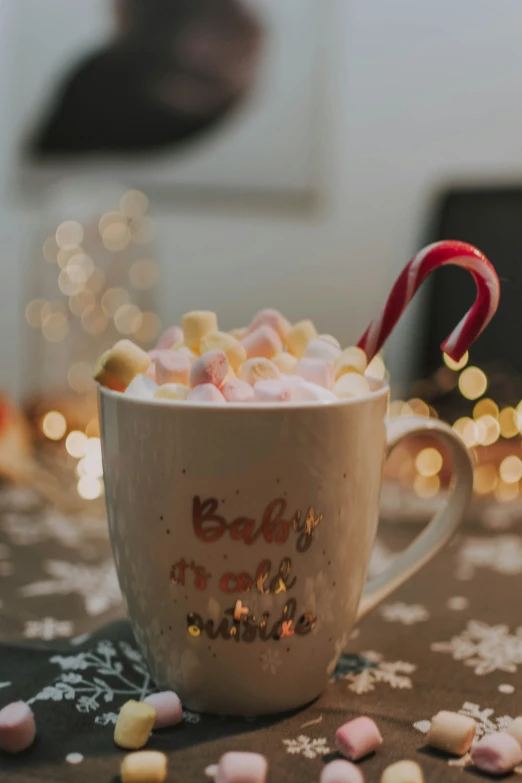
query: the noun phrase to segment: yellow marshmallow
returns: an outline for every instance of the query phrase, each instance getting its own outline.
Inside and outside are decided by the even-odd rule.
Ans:
[[[430,728],[427,737],[427,744],[446,753],[450,753],[458,756],[462,756],[469,751],[476,733],[476,723],[474,719],[457,713],[443,710],[437,713],[432,719]]]
[[[289,374],[296,374],[299,362],[299,361],[296,357],[289,353],[282,352],[273,357],[272,361],[278,368],[282,373]]]
[[[167,774],[167,758],[165,754],[160,751],[140,751],[129,754],[123,759],[120,769],[120,775],[122,783],[163,783]]]
[[[341,377],[343,374],[356,372],[362,374],[365,372],[367,365],[367,358],[365,352],[361,349],[355,346],[353,346],[344,350],[336,362],[336,372],[337,378]]]
[[[254,357],[244,362],[240,369],[239,378],[253,386],[259,381],[264,380],[274,380],[280,378],[280,372],[276,365],[271,361],[263,357]]]
[[[194,351],[198,352],[201,340],[209,334],[218,331],[217,318],[216,313],[209,311],[192,311],[182,316],[182,327],[184,335],[184,342],[187,347]]]
[[[115,388],[109,384],[114,381],[125,389],[136,375],[146,374],[151,362],[150,356],[143,350],[129,340],[124,339],[116,343],[113,348],[103,354],[98,361],[94,374],[94,379],[103,385]]]
[[[387,767],[381,776],[380,783],[424,783],[424,778],[422,770],[419,765],[415,762],[407,760],[403,760],[395,763]]]
[[[155,399],[185,400],[190,392],[190,388],[182,384],[174,383],[168,383],[161,386],[160,385],[153,395]]]
[[[201,354],[211,350],[221,350],[226,354],[230,367],[236,372],[247,357],[246,350],[236,338],[226,333],[217,331],[207,335],[201,340],[200,347]]]
[[[155,722],[156,718],[156,712],[154,708],[147,704],[133,700],[129,700],[122,707],[119,713],[115,727],[114,734],[114,743],[123,748],[137,750],[144,746],[147,742]]]
[[[370,385],[365,377],[356,373],[347,373],[349,374],[342,375],[336,382],[332,390],[335,395],[342,399],[352,398],[368,394],[370,391]]]
[[[288,350],[298,358],[302,358],[306,348],[311,339],[317,337],[317,331],[313,323],[309,320],[303,320],[292,326],[285,339]]]

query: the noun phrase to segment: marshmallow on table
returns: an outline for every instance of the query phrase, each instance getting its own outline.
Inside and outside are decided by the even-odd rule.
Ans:
[[[225,353],[220,350],[211,350],[199,357],[192,366],[190,373],[190,384],[193,388],[201,384],[212,384],[217,387],[221,387],[225,381],[229,368],[228,360]]]
[[[246,382],[237,378],[226,381],[221,389],[222,394],[227,402],[237,402],[235,403],[249,402],[254,400],[254,390],[252,386]]]
[[[156,349],[171,349],[173,345],[182,342],[184,338],[183,332],[181,328],[177,326],[171,326],[163,332],[163,333],[159,338],[156,345]]]
[[[126,755],[121,764],[120,771],[121,783],[163,783],[167,775],[167,756],[162,752],[150,750],[151,751],[140,751]]]
[[[241,342],[246,352],[248,358],[257,357],[263,357],[269,359],[282,352],[283,346],[282,341],[278,334],[272,327],[264,325],[259,327],[254,331],[249,333]]]
[[[336,362],[336,368],[337,378],[338,378],[346,373],[355,373],[364,374],[368,364],[366,355],[364,351],[356,346],[354,346],[344,350],[338,358]]]
[[[273,363],[277,366],[281,373],[289,374],[296,374],[299,362],[300,361],[296,357],[291,354],[287,352],[283,352],[276,355],[272,358]]]
[[[157,383],[161,385],[167,383],[176,383],[188,385],[191,368],[191,361],[184,353],[178,350],[163,350],[158,352],[155,362],[155,374]]]
[[[304,320],[293,325],[287,335],[285,340],[288,350],[294,355],[299,358],[303,357],[307,346],[311,340],[317,337],[317,331],[313,323],[309,320]]]
[[[468,752],[474,739],[476,732],[476,722],[471,718],[454,712],[446,711],[439,711],[432,719],[430,728],[427,737],[427,744],[434,748],[453,755],[461,756]]]
[[[190,387],[180,384],[165,384],[158,387],[154,394],[154,399],[177,400],[186,400],[190,392]]]
[[[320,336],[311,340],[306,347],[304,354],[304,358],[310,358],[321,359],[333,365],[341,355],[341,350],[339,346],[331,342],[329,336]]]
[[[144,703],[153,707],[156,713],[155,722],[153,728],[158,729],[175,725],[181,722],[183,717],[183,712],[180,698],[174,691],[164,691],[149,695],[144,699]]]
[[[334,385],[335,381],[335,371],[333,365],[322,359],[305,357],[299,361],[297,373],[298,375],[308,381],[324,387],[331,390]]]
[[[136,399],[149,399],[153,397],[158,388],[158,384],[147,375],[137,375],[130,383],[124,392],[125,396],[129,396]]]
[[[380,783],[424,783],[424,778],[422,770],[416,762],[408,760],[402,760],[387,767],[381,775]]]
[[[476,745],[471,748],[471,759],[474,765],[483,772],[498,775],[504,774],[510,771],[516,766],[522,762],[522,748],[514,737],[510,734],[506,732],[497,732],[484,736]]]
[[[155,722],[156,716],[155,710],[152,706],[133,700],[129,700],[121,708],[117,719],[114,731],[114,743],[120,747],[127,749],[137,750],[143,747],[147,742]]]
[[[101,356],[95,369],[94,379],[104,386],[118,390],[126,388],[135,376],[146,373],[151,363],[151,358],[147,353],[127,339],[118,342],[108,351]]]
[[[34,715],[30,707],[24,701],[20,701],[7,704],[0,712],[0,749],[11,754],[16,754],[25,750],[33,744],[36,733],[36,729]]]
[[[306,381],[298,376],[287,376],[290,378],[294,378],[301,383],[296,383],[292,381],[288,382],[286,376],[283,381],[288,385],[291,391],[290,401],[295,402],[336,402],[339,400],[333,392],[319,385]]]
[[[258,357],[249,359],[240,367],[240,379],[248,383],[253,386],[257,382],[263,380],[270,380],[279,378],[280,374],[279,370],[273,362],[266,358]]]
[[[187,398],[188,403],[189,402],[211,403],[220,405],[222,404],[226,404],[226,400],[220,390],[215,385],[208,383],[205,384],[199,384],[191,390]]]
[[[193,351],[198,352],[201,340],[207,335],[218,330],[217,317],[215,313],[210,311],[192,311],[182,316],[182,326],[185,345]]]
[[[281,379],[270,380],[258,381],[254,386],[254,396],[257,401],[266,402],[272,402],[272,403],[289,401],[291,397],[291,390],[283,383]]]
[[[378,728],[374,721],[370,718],[365,716],[361,716],[346,723],[337,729],[335,739],[336,748],[344,757],[352,761],[360,759],[369,754],[376,751],[382,744],[382,738]]]
[[[291,324],[278,310],[271,308],[267,308],[258,312],[254,317],[249,328],[249,332],[252,332],[262,326],[268,326],[277,332],[281,340],[285,341],[287,335],[291,328]]]
[[[268,763],[266,758],[260,754],[249,752],[227,752],[220,759],[215,779],[215,783],[265,783],[268,769]]]
[[[213,350],[221,350],[226,354],[230,367],[236,372],[247,357],[246,351],[242,344],[234,337],[227,333],[221,332],[213,332],[202,339],[200,345],[200,350],[201,354]]]
[[[354,373],[348,373],[338,378],[333,387],[332,391],[338,398],[345,399],[366,395],[370,392],[370,385],[364,376]]]
[[[347,761],[337,759],[327,764],[322,770],[320,778],[320,783],[364,783],[363,775],[359,768],[353,764]]]
[[[507,729],[507,733],[514,737],[519,743],[522,747],[522,717],[516,717]]]

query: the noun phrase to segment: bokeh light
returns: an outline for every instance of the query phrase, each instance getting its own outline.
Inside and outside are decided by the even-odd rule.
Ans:
[[[125,304],[118,309],[114,316],[114,323],[117,330],[120,334],[127,336],[133,335],[141,328],[143,320],[143,316],[140,308],[135,305],[129,304]]]
[[[475,467],[474,474],[474,489],[477,494],[484,495],[492,493],[497,486],[499,477],[496,467],[492,463],[487,463]]]
[[[64,436],[67,429],[67,423],[63,414],[57,411],[50,411],[42,418],[42,430],[44,434],[48,439],[58,441]]]
[[[73,430],[68,435],[65,443],[66,449],[69,455],[77,459],[81,459],[85,454],[87,439],[86,435],[82,432],[77,430]]]
[[[47,301],[43,299],[32,299],[27,305],[25,309],[25,318],[28,324],[33,328],[41,328],[42,324],[42,311]]]
[[[519,416],[516,410],[512,407],[507,407],[502,409],[499,415],[499,421],[501,436],[508,439],[515,437],[519,432]]]
[[[416,469],[421,476],[428,477],[437,475],[441,470],[443,463],[443,459],[441,453],[436,449],[431,446],[420,451],[415,458],[415,465]]]
[[[499,414],[499,407],[496,402],[489,398],[484,398],[475,404],[473,411],[473,416],[476,420],[482,416],[489,415],[498,418]]]
[[[438,475],[428,476],[417,475],[414,480],[414,491],[419,497],[427,499],[435,496],[439,492],[440,486],[440,480]]]
[[[458,384],[461,394],[466,398],[470,400],[476,399],[485,393],[488,384],[487,377],[483,371],[477,367],[472,366],[465,369],[460,375]]]
[[[133,263],[129,270],[129,279],[132,286],[137,290],[146,290],[151,288],[156,285],[159,275],[159,267],[157,263],[151,259],[139,259]]]
[[[503,459],[501,463],[500,462],[499,473],[502,481],[508,484],[517,483],[522,479],[522,460],[514,454]]]
[[[84,231],[82,225],[76,221],[65,221],[57,227],[55,236],[57,245],[61,248],[80,245],[83,239]]]
[[[78,494],[85,500],[93,500],[98,498],[102,495],[103,485],[99,478],[86,475],[80,478],[77,485]]]
[[[149,200],[145,193],[138,190],[128,190],[122,197],[120,201],[120,210],[123,215],[128,218],[136,218],[142,216],[147,212],[149,205]]]

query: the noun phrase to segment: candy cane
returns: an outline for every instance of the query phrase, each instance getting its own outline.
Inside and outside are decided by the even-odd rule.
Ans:
[[[462,267],[470,272],[475,280],[477,288],[477,296],[473,305],[449,336],[441,345],[442,350],[454,360],[459,361],[471,345],[490,322],[498,307],[500,292],[500,283],[494,267],[482,252],[473,246],[463,242],[451,240],[445,240],[429,245],[414,256],[406,266],[396,281],[389,295],[382,313],[373,320],[358,343],[359,347],[364,350],[369,361],[373,358],[383,345],[411,300],[428,275],[441,266],[454,265]]]

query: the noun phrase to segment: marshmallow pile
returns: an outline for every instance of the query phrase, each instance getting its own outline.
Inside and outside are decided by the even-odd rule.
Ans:
[[[367,357],[361,349],[352,347],[342,350],[338,341],[330,335],[319,335],[312,321],[304,320],[293,325],[275,309],[264,309],[257,313],[248,327],[225,332],[219,331],[216,314],[209,311],[192,311],[182,317],[182,327],[171,326],[160,338],[155,348],[148,353],[128,340],[122,340],[99,358],[94,374],[95,380],[104,386],[138,399],[158,399],[175,402],[185,401],[222,405],[229,403],[333,402],[368,394],[372,390],[364,374],[367,369]]]

